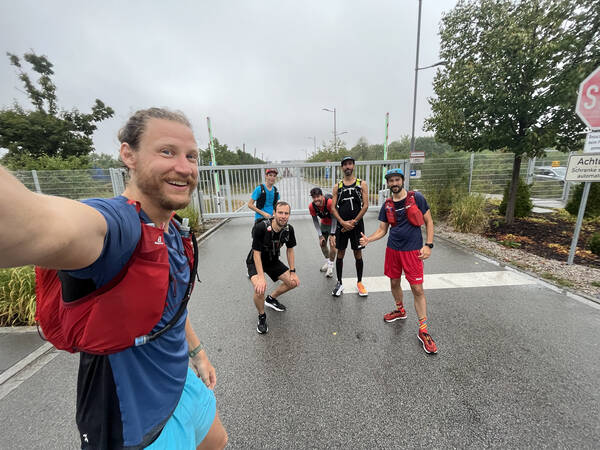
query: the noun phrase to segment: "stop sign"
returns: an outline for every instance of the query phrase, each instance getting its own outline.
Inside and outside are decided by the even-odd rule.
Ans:
[[[585,124],[592,129],[600,129],[600,67],[597,67],[580,85],[576,108],[576,112]]]

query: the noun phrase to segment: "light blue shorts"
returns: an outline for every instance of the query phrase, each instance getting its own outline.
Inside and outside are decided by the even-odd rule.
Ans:
[[[168,420],[159,436],[147,449],[156,450],[169,450],[173,449],[194,450],[202,441],[208,432],[215,418],[216,412],[216,401],[213,391],[207,388],[203,382],[189,367],[182,395],[171,418]]]

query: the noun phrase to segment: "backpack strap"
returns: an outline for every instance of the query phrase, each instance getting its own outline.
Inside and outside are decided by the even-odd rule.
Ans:
[[[257,208],[263,210],[261,209],[265,206],[266,200],[266,190],[264,184],[260,183],[260,188],[261,192],[256,202],[256,206]]]
[[[273,210],[275,211],[277,203],[279,200],[279,194],[277,189],[276,186],[273,186],[274,193],[273,202]],[[266,198],[266,194],[265,192],[265,196]]]

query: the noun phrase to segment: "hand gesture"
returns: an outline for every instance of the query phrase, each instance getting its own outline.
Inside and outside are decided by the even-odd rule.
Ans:
[[[368,244],[369,240],[367,236],[362,232],[361,231],[361,236],[359,240],[360,245],[364,247]]]
[[[329,238],[329,243],[331,248],[335,248],[335,235],[330,235]]]
[[[261,295],[265,293],[267,284],[264,275],[262,276],[257,276],[253,282],[254,284],[254,289],[257,294]]]
[[[424,260],[430,257],[431,253],[431,248],[428,246],[424,246],[420,249],[418,258],[422,260]]]
[[[216,372],[214,368],[208,359],[204,350],[202,350],[196,355],[190,359],[190,361],[192,368],[198,377],[202,379],[202,380],[209,389],[213,389],[216,384]]]
[[[290,274],[290,278],[293,285],[294,283],[295,287],[298,287],[300,284],[300,282],[298,277],[296,273],[295,272],[291,272]]]
[[[321,235],[320,237],[319,235],[319,239],[320,245],[321,247],[325,247],[326,245],[326,241],[325,237]]]

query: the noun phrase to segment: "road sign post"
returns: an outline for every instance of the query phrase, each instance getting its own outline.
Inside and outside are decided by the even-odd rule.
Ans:
[[[590,183],[600,181],[600,154],[588,153],[582,155],[570,155],[567,171],[565,181],[581,181],[585,182],[574,233],[568,258],[567,264],[573,264],[580,230],[590,189]],[[580,84],[576,106],[576,112],[586,126],[593,130],[586,138],[586,144],[583,152],[590,152],[598,143],[598,133],[592,132],[600,129],[600,66],[587,77]]]
[[[594,130],[600,129],[600,67],[598,67],[585,79],[584,79],[580,85],[576,108],[577,113],[586,126]]]

